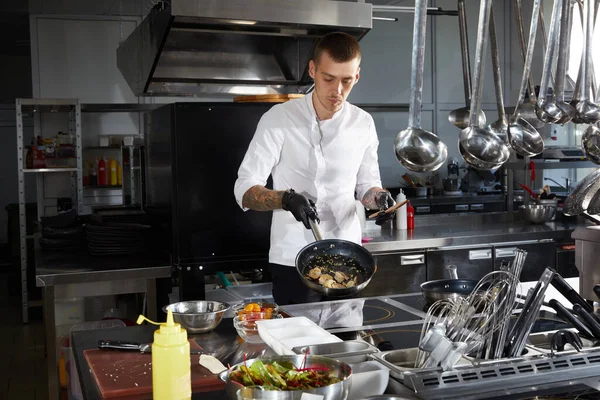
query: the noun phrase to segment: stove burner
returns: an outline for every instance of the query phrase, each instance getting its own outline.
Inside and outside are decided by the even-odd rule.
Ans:
[[[395,311],[382,307],[371,305],[366,303],[363,308],[364,315],[369,315],[369,319],[364,319],[363,323],[366,325],[372,324],[376,322],[382,322],[392,318],[395,316]],[[366,309],[371,309],[376,310],[374,315]]]

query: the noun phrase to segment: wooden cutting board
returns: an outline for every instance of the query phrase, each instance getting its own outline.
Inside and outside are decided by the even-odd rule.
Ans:
[[[292,99],[300,98],[304,97],[304,94],[268,94],[264,95],[246,95],[234,97],[233,101],[236,102],[285,102]]]
[[[84,355],[100,393],[102,399],[138,400],[152,398],[152,358],[151,353],[143,353],[128,351],[119,351],[92,349],[84,351]],[[199,364],[199,355],[191,355],[191,379],[193,392],[203,392],[223,390],[224,384],[218,377]],[[194,341],[190,339],[190,348],[195,349],[202,349]]]

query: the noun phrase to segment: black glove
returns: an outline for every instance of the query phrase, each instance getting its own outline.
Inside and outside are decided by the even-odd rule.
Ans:
[[[384,211],[389,208],[396,204],[391,195],[388,191],[378,191],[375,196],[376,203],[380,211]],[[391,212],[389,213],[380,213],[377,217],[375,223],[378,225],[382,225],[391,220],[394,216],[396,212]]]
[[[283,209],[292,213],[297,221],[302,222],[307,229],[311,229],[309,222],[309,218],[315,221],[319,222],[318,216],[314,202],[307,199],[303,196],[297,193],[292,188],[284,193],[282,200],[282,207]]]

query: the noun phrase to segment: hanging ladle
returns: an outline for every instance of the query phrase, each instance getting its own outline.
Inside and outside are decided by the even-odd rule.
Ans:
[[[562,116],[554,123],[561,125],[568,123],[576,116],[576,110],[569,103],[564,102],[564,91],[568,51],[570,44],[570,35],[572,27],[572,17],[574,4],[573,0],[563,0],[563,7],[561,21],[560,38],[558,44],[558,56],[556,70],[555,85],[554,85],[556,100],[556,106],[562,110]]]
[[[489,131],[494,133],[507,142],[508,123],[504,106],[503,93],[501,78],[499,55],[496,33],[493,5],[490,12],[490,22],[489,29],[491,53],[492,53],[492,68],[494,80],[496,99],[497,103],[498,119],[488,126]]]
[[[438,170],[446,161],[448,154],[447,146],[434,134],[421,128],[421,112],[426,30],[427,6],[427,0],[417,0],[415,6],[411,75],[411,88],[409,104],[409,115],[408,128],[398,133],[394,142],[395,154],[400,163],[407,169],[414,172],[432,172]]]
[[[534,0],[533,4],[532,17],[529,39],[523,72],[519,97],[509,125],[508,136],[511,147],[519,154],[523,156],[533,156],[542,152],[544,148],[543,140],[541,136],[534,126],[524,118],[523,104],[530,74],[538,23],[538,16],[540,4],[540,0]],[[537,121],[542,122],[535,116]]]
[[[523,93],[520,109],[520,116],[532,126],[536,129],[542,128],[544,124],[537,116],[535,111],[536,101],[536,95],[534,86],[530,71],[527,77],[528,86],[526,86],[526,91],[528,87],[529,100],[525,102],[525,97]],[[523,63],[525,69],[526,58],[527,60],[526,51],[526,47],[524,33],[524,28],[522,12],[522,0],[515,0],[515,10],[517,26],[517,30]],[[534,11],[532,17],[532,21],[536,21],[536,30],[537,28],[537,22],[539,19],[539,11]]]
[[[594,8],[595,0],[588,0],[584,2],[584,15],[586,19],[584,26],[583,57],[582,61],[583,65],[583,69],[581,72],[581,92],[578,99],[573,99],[572,106],[575,101],[574,107],[577,111],[577,121],[580,123],[592,124],[600,120],[600,108],[590,100],[590,93],[592,89],[592,46],[595,17]]]
[[[467,163],[477,169],[488,170],[494,169],[499,167],[507,161],[510,155],[510,151],[504,141],[497,135],[486,128],[482,128],[478,124],[477,116],[480,109],[481,102],[484,65],[485,59],[484,55],[487,46],[492,0],[481,0],[480,9],[474,72],[474,81],[471,105],[470,122],[470,126],[462,130],[459,136],[459,150],[462,156]]]
[[[469,124],[471,97],[471,68],[468,38],[467,19],[465,5],[465,0],[458,0],[457,8],[458,12],[459,30],[463,76],[465,102],[466,106],[461,108],[456,109],[450,112],[448,119],[452,124],[461,129],[466,128]],[[483,111],[480,111],[478,123],[480,127],[486,125],[486,117]]]
[[[560,30],[560,25],[563,5],[562,0],[555,0],[553,3],[553,9],[551,19],[549,34],[547,40],[542,77],[538,99],[536,106],[536,113],[539,119],[546,123],[555,123],[563,117],[563,110],[557,106],[554,94],[549,90],[552,78],[552,66],[554,59],[554,54],[557,49],[558,41]]]

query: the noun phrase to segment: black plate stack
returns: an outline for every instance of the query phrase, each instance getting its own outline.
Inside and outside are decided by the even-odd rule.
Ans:
[[[45,251],[75,251],[84,247],[85,241],[83,222],[77,215],[75,210],[71,210],[54,216],[41,218],[41,236],[39,240],[41,248]]]
[[[88,250],[91,255],[96,256],[125,255],[145,253],[149,248],[148,244],[151,228],[152,226],[134,223],[90,223],[86,224],[86,234],[88,242]]]

